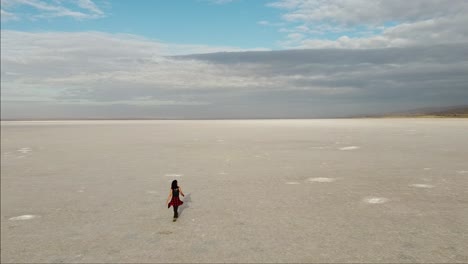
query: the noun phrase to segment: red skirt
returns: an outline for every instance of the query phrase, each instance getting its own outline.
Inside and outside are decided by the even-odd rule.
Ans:
[[[183,204],[183,201],[180,200],[179,197],[172,197],[172,198],[169,204],[168,203],[168,208],[170,208],[172,206],[179,206]]]

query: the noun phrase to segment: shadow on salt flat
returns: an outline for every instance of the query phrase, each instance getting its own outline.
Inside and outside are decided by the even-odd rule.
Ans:
[[[183,201],[184,203],[183,205],[179,207],[179,217],[181,216],[184,210],[190,208],[191,202],[192,204],[191,193],[189,193],[184,196],[186,197],[183,197]]]

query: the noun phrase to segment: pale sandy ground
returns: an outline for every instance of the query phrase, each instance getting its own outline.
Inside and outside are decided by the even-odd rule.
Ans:
[[[468,119],[363,119],[359,120],[182,121],[1,122],[1,262],[165,262],[393,262],[468,262]],[[164,206],[171,182],[176,177],[187,194],[186,204],[177,223],[172,223],[172,210]]]

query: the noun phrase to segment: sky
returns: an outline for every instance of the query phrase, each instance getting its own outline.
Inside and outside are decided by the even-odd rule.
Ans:
[[[164,1],[142,0],[136,1],[84,0],[1,0],[1,119],[14,118],[320,118],[380,114],[417,108],[468,105],[468,1],[462,0],[179,0]]]

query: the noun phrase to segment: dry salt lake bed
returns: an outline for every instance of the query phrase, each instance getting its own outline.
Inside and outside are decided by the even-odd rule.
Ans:
[[[435,262],[468,263],[468,119],[337,119],[333,120],[240,120],[216,121],[1,121],[1,263],[40,262],[128,262],[211,262],[374,262],[396,263]],[[172,179],[177,179],[187,195],[178,222],[172,223],[172,209],[167,209],[165,203]]]

